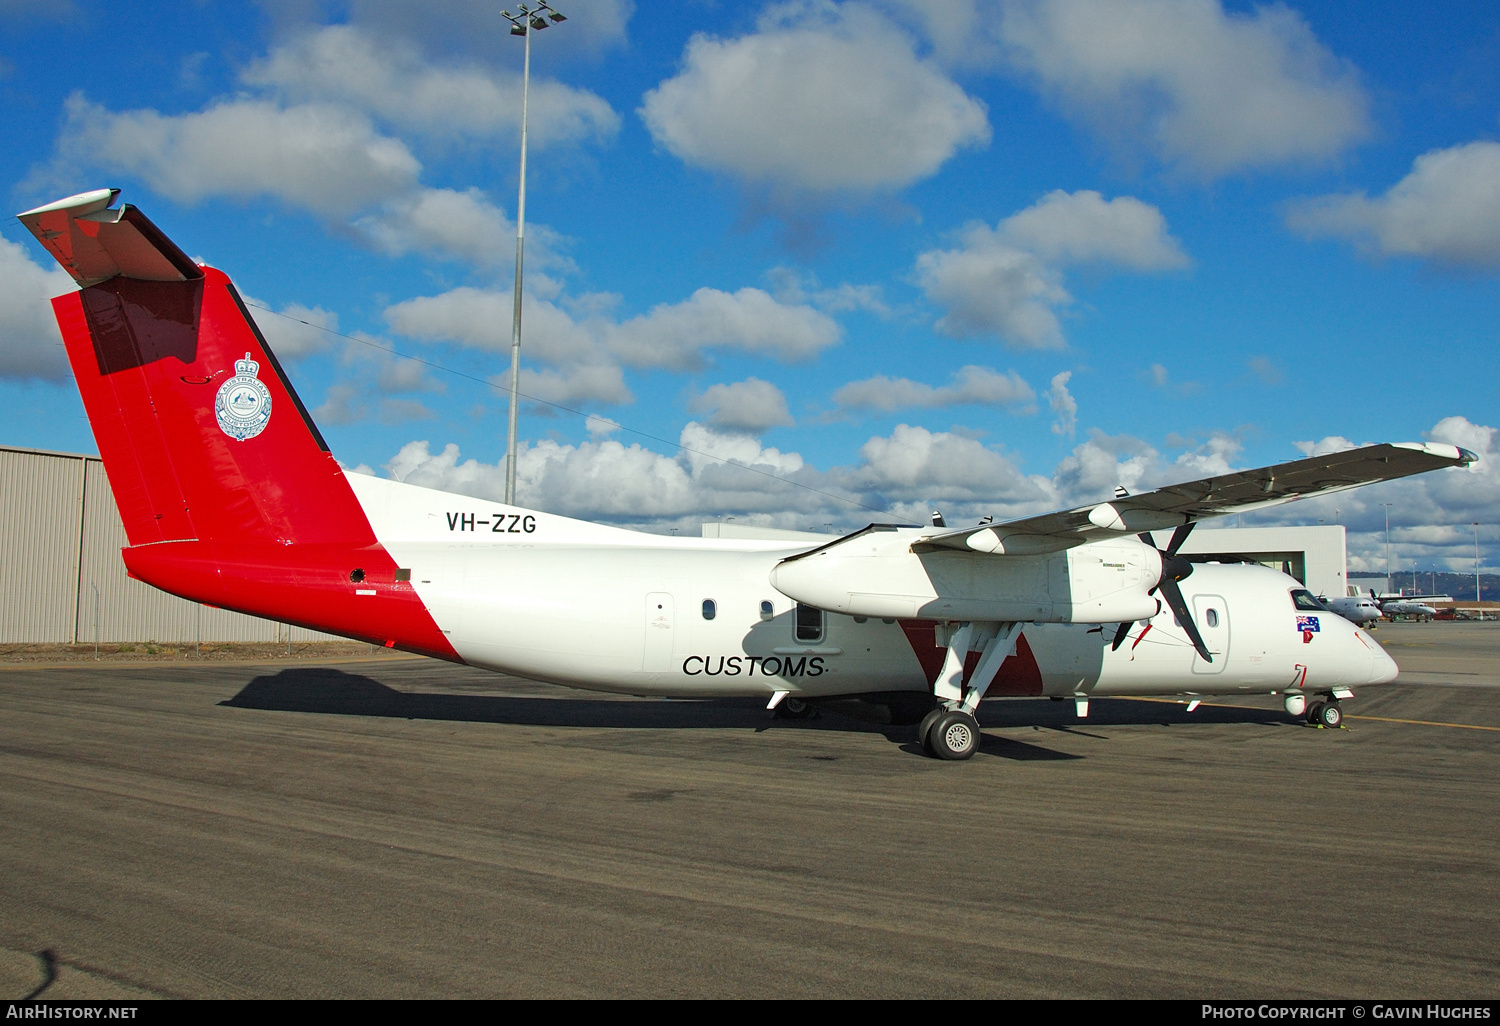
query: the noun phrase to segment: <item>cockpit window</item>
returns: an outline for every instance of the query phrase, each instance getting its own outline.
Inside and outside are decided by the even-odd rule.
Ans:
[[[1295,608],[1299,610],[1318,611],[1326,611],[1326,607],[1310,592],[1305,590],[1296,590],[1291,592],[1291,597]]]

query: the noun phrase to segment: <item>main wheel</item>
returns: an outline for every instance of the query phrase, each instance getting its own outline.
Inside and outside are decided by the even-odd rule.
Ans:
[[[814,711],[812,706],[804,700],[788,697],[777,706],[777,712],[781,719],[799,720],[809,718]]]
[[[977,749],[980,736],[979,727],[974,717],[962,711],[952,711],[940,716],[932,725],[928,735],[930,748],[938,758],[953,761],[969,759]]]
[[[1309,704],[1304,713],[1307,724],[1315,726],[1319,724],[1322,711],[1326,703],[1320,701],[1316,701]]]
[[[1320,707],[1318,714],[1318,721],[1321,726],[1330,729],[1336,729],[1340,727],[1343,719],[1341,709],[1337,702],[1328,702]]]
[[[918,740],[924,751],[928,754],[936,757],[937,753],[931,742],[931,731],[936,721],[948,711],[945,707],[939,705],[927,713],[920,722],[918,726]]]

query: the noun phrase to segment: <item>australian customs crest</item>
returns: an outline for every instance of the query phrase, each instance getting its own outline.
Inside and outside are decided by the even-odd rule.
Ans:
[[[216,395],[215,412],[218,423],[225,434],[234,439],[242,441],[255,437],[265,428],[271,414],[271,396],[265,384],[258,379],[259,363],[251,359],[248,351],[243,359],[235,362],[236,375],[223,382]]]

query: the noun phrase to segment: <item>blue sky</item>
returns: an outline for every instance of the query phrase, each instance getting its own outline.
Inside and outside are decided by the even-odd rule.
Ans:
[[[1500,292],[1500,11],[1491,4],[1224,4],[1210,0],[635,5],[617,0],[559,5],[569,20],[533,38],[523,392],[558,405],[524,404],[519,501],[571,515],[687,532],[716,515],[794,528],[857,527],[879,510],[913,521],[937,505],[954,521],[1044,509],[1351,443],[1436,438],[1500,456],[1496,310]],[[497,495],[505,456],[505,394],[484,383],[507,370],[517,177],[520,44],[487,2],[113,5],[0,0],[0,167],[14,211],[101,184],[118,187],[191,253],[235,278],[341,461],[422,484]],[[0,226],[0,444],[94,451],[45,303],[68,284],[14,219]],[[1470,569],[1476,520],[1493,569],[1500,474],[1482,465],[1260,515],[1247,521],[1348,523],[1353,569],[1384,569],[1384,502],[1390,502],[1398,565]]]

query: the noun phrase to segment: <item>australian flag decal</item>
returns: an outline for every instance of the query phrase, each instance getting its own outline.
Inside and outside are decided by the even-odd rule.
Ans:
[[[1297,616],[1297,630],[1302,634],[1304,645],[1311,642],[1313,634],[1321,632],[1319,619],[1316,615]]]

